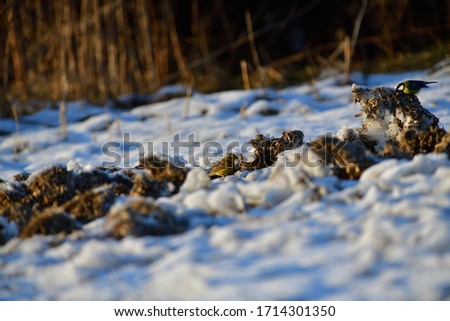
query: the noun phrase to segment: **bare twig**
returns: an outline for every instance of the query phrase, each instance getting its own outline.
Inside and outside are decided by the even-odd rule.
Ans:
[[[97,84],[99,91],[101,95],[105,95],[106,91],[104,75],[105,75],[103,61],[104,55],[103,57],[102,38],[102,33],[101,10],[99,9],[100,5],[98,0],[92,0],[94,20],[95,34],[94,43],[96,72]]]
[[[62,141],[67,139],[67,109],[66,102],[68,90],[67,67],[67,45],[69,34],[69,28],[67,20],[69,18],[66,16],[67,12],[66,9],[68,4],[65,2],[59,4],[62,6],[57,14],[57,23],[61,29],[62,35],[62,39],[60,49],[60,69],[62,92],[62,99],[59,106],[59,111],[60,129]]]
[[[265,87],[267,82],[266,81],[265,73],[264,70],[261,66],[258,55],[255,42],[255,36],[253,30],[251,15],[250,15],[249,11],[246,11],[245,16],[246,23],[247,29],[248,39],[251,51],[253,62],[257,70],[260,82],[260,86]]]
[[[191,78],[183,56],[176,28],[174,15],[173,10],[171,6],[171,0],[165,0],[164,5],[169,31],[170,38],[172,47],[174,52],[174,56],[176,60],[177,65],[182,77],[185,81]]]
[[[345,76],[344,83],[346,84],[350,82],[351,62],[352,58],[352,54],[351,41],[349,37],[350,36],[345,36],[343,43],[344,62],[344,66]]]
[[[14,145],[13,148],[13,159],[17,161],[17,155],[19,152],[23,147],[21,143],[20,134],[19,117],[17,109],[17,99],[14,99],[14,100],[11,106],[11,111],[14,119],[16,132]]]
[[[194,82],[193,79],[187,87],[186,91],[186,95],[184,109],[184,119],[190,118],[189,117],[190,107],[192,98],[192,94],[194,85]]]
[[[353,56],[354,49],[358,38],[361,25],[363,19],[367,8],[368,0],[362,0],[361,6],[357,16],[355,20],[353,31],[350,44],[351,49],[351,53]]]
[[[248,72],[247,64],[245,60],[241,60],[240,64],[242,77],[243,81],[243,85],[245,90],[249,90],[251,89],[250,84]]]
[[[346,84],[350,82],[350,78],[351,64],[357,40],[358,40],[359,33],[362,21],[366,11],[368,0],[362,0],[360,9],[355,20],[352,36],[348,43],[344,48],[344,54],[347,47],[347,52],[345,61],[346,69],[345,73],[346,75],[345,80]]]
[[[141,33],[143,37],[145,49],[143,59],[146,63],[146,68],[144,73],[145,77],[145,81],[149,83],[152,89],[156,88],[159,84],[155,72],[155,65],[153,57],[153,49],[151,33],[150,27],[148,1],[139,1],[136,3],[140,6],[139,9],[141,15],[138,21],[140,23]]]
[[[267,75],[274,80],[278,82],[280,82],[284,80],[284,78],[282,74],[272,67],[269,66],[264,68]]]
[[[14,73],[16,77],[15,78],[18,90],[25,90],[25,79],[26,81],[24,66],[24,56],[21,52],[20,45],[18,41],[19,38],[17,34],[16,27],[16,23],[14,23],[14,18],[15,12],[14,7],[12,4],[7,10],[7,17],[8,25],[13,27],[8,28],[8,35],[9,44],[7,44],[10,48]]]
[[[6,38],[4,51],[3,62],[3,95],[2,100],[6,100],[7,93],[8,89],[8,83],[9,77],[8,79],[9,69],[9,41],[10,33],[8,30],[6,33]]]
[[[60,128],[61,136],[62,140],[66,140],[68,136],[67,131],[67,107],[66,103],[68,88],[68,83],[66,78],[64,76],[63,83],[63,96],[59,106],[59,112]]]
[[[199,8],[199,4],[198,0],[193,0],[191,1],[192,13],[192,32],[194,36],[197,40],[197,44],[200,49],[200,52],[202,56],[206,56],[208,53],[208,45],[203,21],[205,20],[201,18]]]
[[[246,113],[248,106],[248,104],[246,100],[245,100],[243,104],[240,109],[240,116],[242,119],[246,119],[247,117],[247,113]]]

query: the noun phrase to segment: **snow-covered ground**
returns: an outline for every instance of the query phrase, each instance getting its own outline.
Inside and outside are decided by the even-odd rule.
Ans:
[[[20,118],[20,133],[11,119],[0,119],[1,132],[12,133],[0,137],[0,177],[7,180],[21,171],[35,171],[51,164],[69,164],[71,169],[88,168],[116,160],[111,156],[122,155],[120,166],[134,166],[139,159],[138,142],[146,152],[168,153],[172,157],[190,162],[191,172],[177,195],[156,199],[156,203],[187,219],[191,227],[183,234],[161,237],[128,237],[118,240],[105,237],[105,218],[100,218],[84,226],[83,231],[70,234],[64,242],[55,242],[56,236],[37,236],[27,239],[14,238],[0,249],[0,299],[79,300],[174,300],[179,299],[202,300],[439,300],[450,299],[450,162],[444,154],[417,155],[413,160],[386,160],[368,169],[358,181],[339,180],[326,168],[301,165],[286,167],[286,162],[296,159],[299,150],[285,151],[273,167],[210,181],[203,169],[211,164],[204,155],[223,156],[221,152],[236,151],[257,133],[279,137],[284,130],[303,130],[306,142],[328,132],[336,134],[342,126],[360,127],[361,118],[354,118],[361,106],[353,104],[350,86],[336,86],[336,77],[318,81],[315,89],[305,85],[278,90],[229,91],[210,94],[195,93],[190,101],[180,98],[135,108],[129,111],[99,108],[78,101],[68,105],[68,139],[62,142],[58,122],[58,110],[45,109],[36,114]],[[423,106],[440,118],[440,124],[448,130],[450,126],[450,73],[449,69],[430,75],[425,71],[399,74],[372,75],[364,78],[354,74],[354,81],[363,87],[392,86],[406,79],[435,80],[439,82],[418,95]],[[184,147],[176,151],[164,148],[177,134]],[[15,227],[0,216],[0,224],[14,235]],[[125,197],[118,199],[112,209],[126,205],[129,199]],[[15,146],[20,146],[20,153],[13,153]]]

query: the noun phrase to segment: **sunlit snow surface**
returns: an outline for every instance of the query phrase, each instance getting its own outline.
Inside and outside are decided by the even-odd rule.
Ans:
[[[47,300],[174,300],[178,299],[195,300],[439,300],[450,299],[450,162],[444,154],[417,155],[412,161],[388,160],[369,168],[358,181],[337,180],[326,168],[284,167],[284,161],[295,159],[295,151],[287,151],[273,167],[251,172],[239,172],[234,176],[210,182],[201,168],[193,170],[179,193],[169,198],[159,198],[157,203],[188,219],[191,227],[183,234],[164,237],[127,237],[119,241],[105,237],[103,218],[84,225],[84,230],[70,235],[61,243],[54,237],[37,236],[25,240],[14,238],[0,249],[0,300],[32,299]],[[258,133],[279,137],[282,131],[300,129],[305,133],[305,140],[313,139],[330,131],[336,134],[342,126],[359,127],[361,119],[354,117],[361,107],[352,103],[351,86],[337,86],[334,77],[317,83],[318,98],[309,85],[273,90],[232,91],[209,94],[196,93],[188,104],[181,98],[136,108],[130,111],[100,108],[77,102],[68,105],[68,140],[61,142],[57,110],[45,110],[20,120],[19,135],[12,120],[0,119],[0,128],[11,135],[0,136],[0,177],[7,179],[22,171],[33,171],[55,163],[70,164],[70,168],[91,168],[113,159],[101,153],[103,144],[109,141],[119,142],[129,153],[119,166],[133,166],[140,156],[134,142],[143,143],[146,152],[155,151],[164,153],[163,142],[172,142],[177,132],[183,142],[193,133],[201,147],[180,149],[177,156],[169,148],[168,153],[205,168],[210,163],[202,156],[207,151],[212,155],[234,150]],[[441,125],[450,130],[450,71],[433,74],[423,72],[370,76],[364,79],[355,75],[359,86],[394,86],[405,79],[435,80],[439,82],[418,95],[422,105],[440,118]],[[211,140],[221,144],[222,150],[205,150]],[[15,227],[3,219],[0,223],[14,235]],[[21,143],[24,150],[17,154],[12,152],[15,145]],[[264,117],[261,112],[268,109],[279,113]],[[123,143],[124,133],[129,133],[129,142]],[[126,197],[116,202],[127,202]]]

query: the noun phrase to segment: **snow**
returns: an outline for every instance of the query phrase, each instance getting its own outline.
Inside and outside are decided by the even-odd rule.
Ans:
[[[227,184],[223,184],[209,194],[206,203],[207,206],[210,210],[211,214],[216,214],[228,216],[234,216],[245,211],[245,202],[243,196],[237,188],[234,183],[229,183]]]
[[[151,201],[174,214],[187,218],[189,226],[186,232],[170,236],[126,237],[118,241],[106,236],[107,218],[100,218],[85,225],[62,241],[59,236],[37,236],[27,239],[17,238],[17,226],[0,216],[0,232],[8,242],[0,248],[0,300],[339,300],[449,300],[450,293],[450,162],[444,154],[417,155],[413,160],[386,160],[367,169],[358,181],[341,180],[333,176],[329,168],[314,165],[318,158],[305,147],[283,152],[272,167],[210,181],[206,171],[222,153],[238,150],[257,133],[279,137],[283,131],[298,129],[304,132],[306,142],[330,131],[343,137],[353,134],[350,129],[360,126],[361,119],[353,117],[361,108],[352,103],[351,86],[337,86],[335,76],[317,82],[318,100],[309,84],[278,90],[268,89],[227,91],[211,94],[194,93],[189,105],[189,114],[185,116],[186,98],[179,98],[126,110],[96,107],[76,102],[68,105],[68,140],[62,141],[58,126],[58,110],[48,109],[20,119],[20,133],[16,134],[14,120],[1,119],[1,132],[9,133],[0,137],[0,177],[7,180],[21,171],[37,171],[54,164],[67,164],[68,169],[75,172],[88,171],[112,159],[101,151],[107,141],[118,142],[123,156],[119,166],[132,167],[142,155],[136,144],[141,143],[145,153],[155,152],[186,161],[191,169],[178,194]],[[418,94],[423,106],[439,117],[442,127],[450,129],[450,73],[439,72],[428,76],[425,70],[402,74],[383,74],[367,76],[358,86],[394,86],[405,79],[431,79],[440,82]],[[160,91],[155,97],[186,92],[185,86],[173,86]],[[120,197],[110,211],[117,212],[128,203],[128,197]],[[28,146],[18,154],[12,152],[18,138]],[[184,145],[176,149],[169,146],[178,132]],[[273,114],[263,115],[268,108]],[[130,133],[128,142],[123,133]],[[193,132],[194,140],[188,141]]]
[[[13,222],[9,222],[5,217],[1,216],[0,217],[0,244],[5,243],[14,237],[18,235],[18,230],[17,225]]]
[[[205,171],[199,168],[195,168],[188,172],[186,179],[183,184],[181,188],[182,191],[185,191],[189,193],[202,189],[207,189],[210,187],[211,183],[211,179],[210,179]]]

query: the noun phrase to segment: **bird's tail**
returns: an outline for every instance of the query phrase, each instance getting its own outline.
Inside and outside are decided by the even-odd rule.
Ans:
[[[430,82],[426,81],[428,82],[424,82],[423,86],[424,84],[424,88],[430,88],[427,86],[428,84],[437,83],[436,81],[428,81]]]

